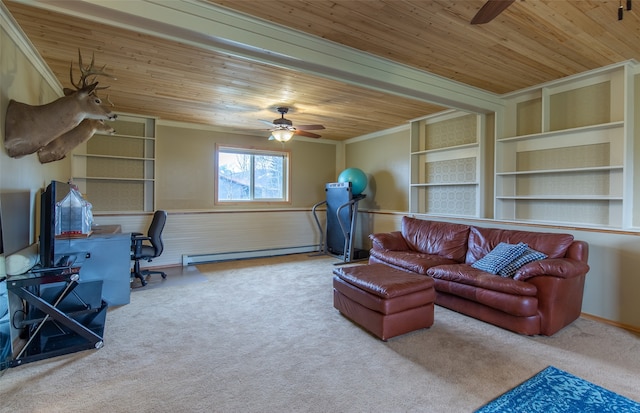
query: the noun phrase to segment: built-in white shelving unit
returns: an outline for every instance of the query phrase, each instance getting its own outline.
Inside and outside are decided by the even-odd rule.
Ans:
[[[633,101],[625,91],[633,90],[634,77],[628,64],[621,64],[513,94],[507,97],[504,128],[495,145],[495,219],[505,220],[610,228],[628,228],[631,224],[630,208],[624,207],[631,202],[630,191],[626,187],[632,180],[628,159],[633,139],[628,133],[627,123],[633,116]]]
[[[410,154],[411,182],[410,187],[410,212],[414,213],[478,217],[482,215],[482,165],[481,148],[483,140],[483,119],[481,115],[452,111],[430,117],[411,121]]]
[[[98,212],[153,211],[155,203],[155,119],[125,115],[119,115],[117,120],[108,123],[116,129],[116,134],[110,135],[96,133],[90,140],[74,149],[72,156],[72,175],[74,182],[93,206],[93,210]]]

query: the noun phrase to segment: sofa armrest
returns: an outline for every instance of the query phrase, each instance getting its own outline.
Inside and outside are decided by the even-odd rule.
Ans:
[[[518,270],[513,278],[516,280],[524,281],[537,276],[544,275],[567,279],[585,275],[589,270],[589,265],[581,261],[569,258],[551,258],[532,262],[525,265]]]
[[[369,238],[372,242],[373,249],[385,251],[404,251],[410,249],[408,245],[402,235],[401,231],[393,231],[395,232],[384,233],[370,234]]]

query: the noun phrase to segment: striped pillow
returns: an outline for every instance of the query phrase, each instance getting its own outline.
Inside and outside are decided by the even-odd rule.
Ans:
[[[473,263],[472,267],[488,272],[492,274],[496,274],[517,258],[519,257],[527,250],[528,246],[526,243],[510,244],[501,242],[491,251],[479,260]]]
[[[503,269],[498,272],[499,275],[503,277],[513,277],[519,268],[526,264],[537,260],[541,260],[547,258],[547,255],[541,252],[535,250],[528,248],[522,255],[506,265]]]

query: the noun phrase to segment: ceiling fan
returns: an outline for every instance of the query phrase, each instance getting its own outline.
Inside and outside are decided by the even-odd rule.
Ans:
[[[480,9],[471,21],[471,24],[484,24],[489,22],[495,18],[514,2],[516,0],[488,0]]]
[[[271,126],[270,130],[272,133],[269,139],[272,140],[274,139],[283,142],[290,140],[295,135],[303,136],[313,138],[319,138],[322,136],[308,131],[311,130],[320,130],[325,129],[323,125],[298,125],[294,128],[292,121],[283,116],[290,111],[288,107],[278,107],[277,110],[281,115],[281,117],[272,121],[259,120]]]

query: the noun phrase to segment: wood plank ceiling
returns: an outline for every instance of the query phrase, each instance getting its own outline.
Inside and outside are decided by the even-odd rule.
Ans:
[[[208,0],[218,5],[350,47],[487,91],[501,94],[629,59],[640,59],[640,0],[632,11],[625,11],[623,20],[617,21],[618,0],[518,0],[491,23],[471,26],[469,22],[485,0],[304,0]],[[279,116],[274,109],[279,105],[292,106],[292,111],[286,116],[297,124],[323,124],[327,129],[319,132],[326,139],[342,140],[404,124],[409,120],[442,110],[443,106],[353,85],[332,79],[219,53],[125,28],[119,28],[83,17],[81,13],[63,14],[43,8],[36,2],[17,2],[4,0],[4,4],[32,42],[63,86],[69,86],[69,63],[77,60],[77,50],[81,50],[86,61],[94,52],[97,66],[104,65],[118,80],[100,79],[111,86],[107,91],[116,111],[154,116],[168,120],[192,122],[233,129],[252,129],[256,135],[268,135],[259,119],[272,120]]]

